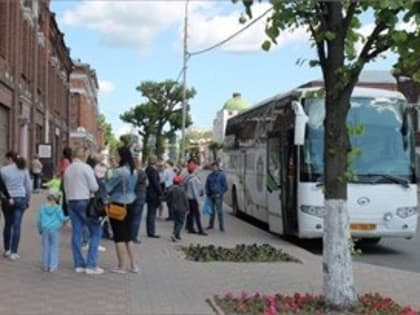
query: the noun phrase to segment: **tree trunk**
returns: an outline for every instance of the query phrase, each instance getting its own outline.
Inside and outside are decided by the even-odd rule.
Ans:
[[[325,203],[326,215],[324,219],[323,256],[323,268],[324,290],[327,303],[340,309],[348,308],[355,304],[357,297],[354,284],[351,253],[349,243],[350,236],[347,200],[347,179],[345,175],[347,168],[347,157],[350,146],[346,123],[347,114],[350,107],[350,98],[354,86],[344,80],[338,71],[344,66],[344,45],[345,33],[342,28],[343,23],[342,4],[338,1],[326,3],[329,9],[327,23],[329,29],[335,33],[335,38],[328,42],[328,60],[323,66],[323,70],[326,93],[325,103],[326,109],[325,128],[324,165],[325,183]]]
[[[142,161],[143,165],[144,165],[148,158],[149,152],[149,143],[148,145],[149,139],[149,134],[147,133],[143,135],[143,139],[142,154]]]
[[[350,96],[338,99],[333,96],[327,97],[326,102],[327,114],[325,122],[325,185],[326,189],[325,194],[325,203],[326,215],[324,220],[323,257],[324,291],[328,302],[334,306],[347,308],[354,304],[356,300],[356,293],[354,285],[351,253],[349,243],[350,238],[348,209],[347,204],[347,179],[345,175],[347,168],[347,156],[350,148],[346,125],[346,118],[348,110],[348,105],[350,101]]]
[[[345,308],[351,307],[356,302],[356,292],[354,286],[352,263],[352,259],[349,247],[349,243],[350,233],[348,227],[349,218],[348,215],[347,201],[342,199],[326,199],[325,204],[326,210],[328,214],[325,219],[324,224],[325,231],[323,241],[324,245],[323,254],[323,268],[324,290],[327,302],[334,307]]]
[[[158,158],[160,159],[162,158],[163,150],[162,138],[163,126],[159,125],[158,126],[156,132],[156,139],[155,148],[155,152]]]

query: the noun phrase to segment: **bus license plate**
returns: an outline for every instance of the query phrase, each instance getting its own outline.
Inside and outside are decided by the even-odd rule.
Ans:
[[[350,226],[350,230],[363,231],[371,231],[376,229],[376,224],[360,223],[351,223]]]

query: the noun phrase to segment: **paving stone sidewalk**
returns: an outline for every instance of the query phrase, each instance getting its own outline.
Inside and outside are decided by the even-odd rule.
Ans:
[[[272,293],[276,292],[291,293],[297,291],[315,293],[322,293],[321,263],[320,258],[284,241],[277,237],[226,214],[226,232],[211,231],[208,237],[184,234],[182,244],[198,243],[231,246],[241,243],[268,243],[282,248],[287,252],[301,260],[303,264],[287,263],[196,263],[185,260],[178,248],[180,244],[175,244],[169,241],[172,225],[162,219],[158,220],[157,227],[161,239],[149,239],[144,236],[144,221],[142,226],[143,243],[136,248],[142,270],[140,274],[119,275],[108,272],[99,276],[90,276],[73,273],[70,246],[70,233],[68,229],[63,231],[61,243],[61,261],[60,270],[56,273],[43,273],[39,266],[40,239],[35,226],[35,210],[43,198],[43,194],[36,194],[31,208],[25,213],[20,251],[21,259],[14,262],[0,257],[0,315],[68,315],[73,314],[96,315],[153,314],[214,314],[205,301],[206,298],[229,291],[242,291]],[[378,291],[404,304],[414,305],[420,309],[420,274],[357,263],[355,267],[356,282],[359,292]],[[109,271],[116,262],[113,243],[109,241],[103,241],[107,251],[101,255],[100,265]]]

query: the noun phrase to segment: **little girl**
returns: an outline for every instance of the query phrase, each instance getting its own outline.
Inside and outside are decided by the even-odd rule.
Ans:
[[[57,271],[59,262],[59,246],[60,230],[64,222],[69,218],[64,216],[62,208],[59,203],[60,199],[60,194],[57,190],[49,189],[47,197],[47,202],[38,209],[37,223],[38,229],[42,239],[42,253],[41,258],[42,270],[46,272],[53,272]]]

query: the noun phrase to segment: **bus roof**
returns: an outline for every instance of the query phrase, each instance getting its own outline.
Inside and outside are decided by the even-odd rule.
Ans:
[[[304,97],[306,93],[321,91],[323,90],[323,87],[310,87],[308,88],[297,88],[289,91],[285,93],[278,94],[269,98],[263,100],[259,102],[251,108],[229,119],[228,122],[233,123],[238,123],[241,121],[246,120],[250,117],[254,118],[266,112],[270,106],[282,107],[286,105],[292,101]],[[363,87],[355,87],[352,94],[352,97],[395,98],[405,100],[404,96],[400,92],[387,90],[383,89]]]

